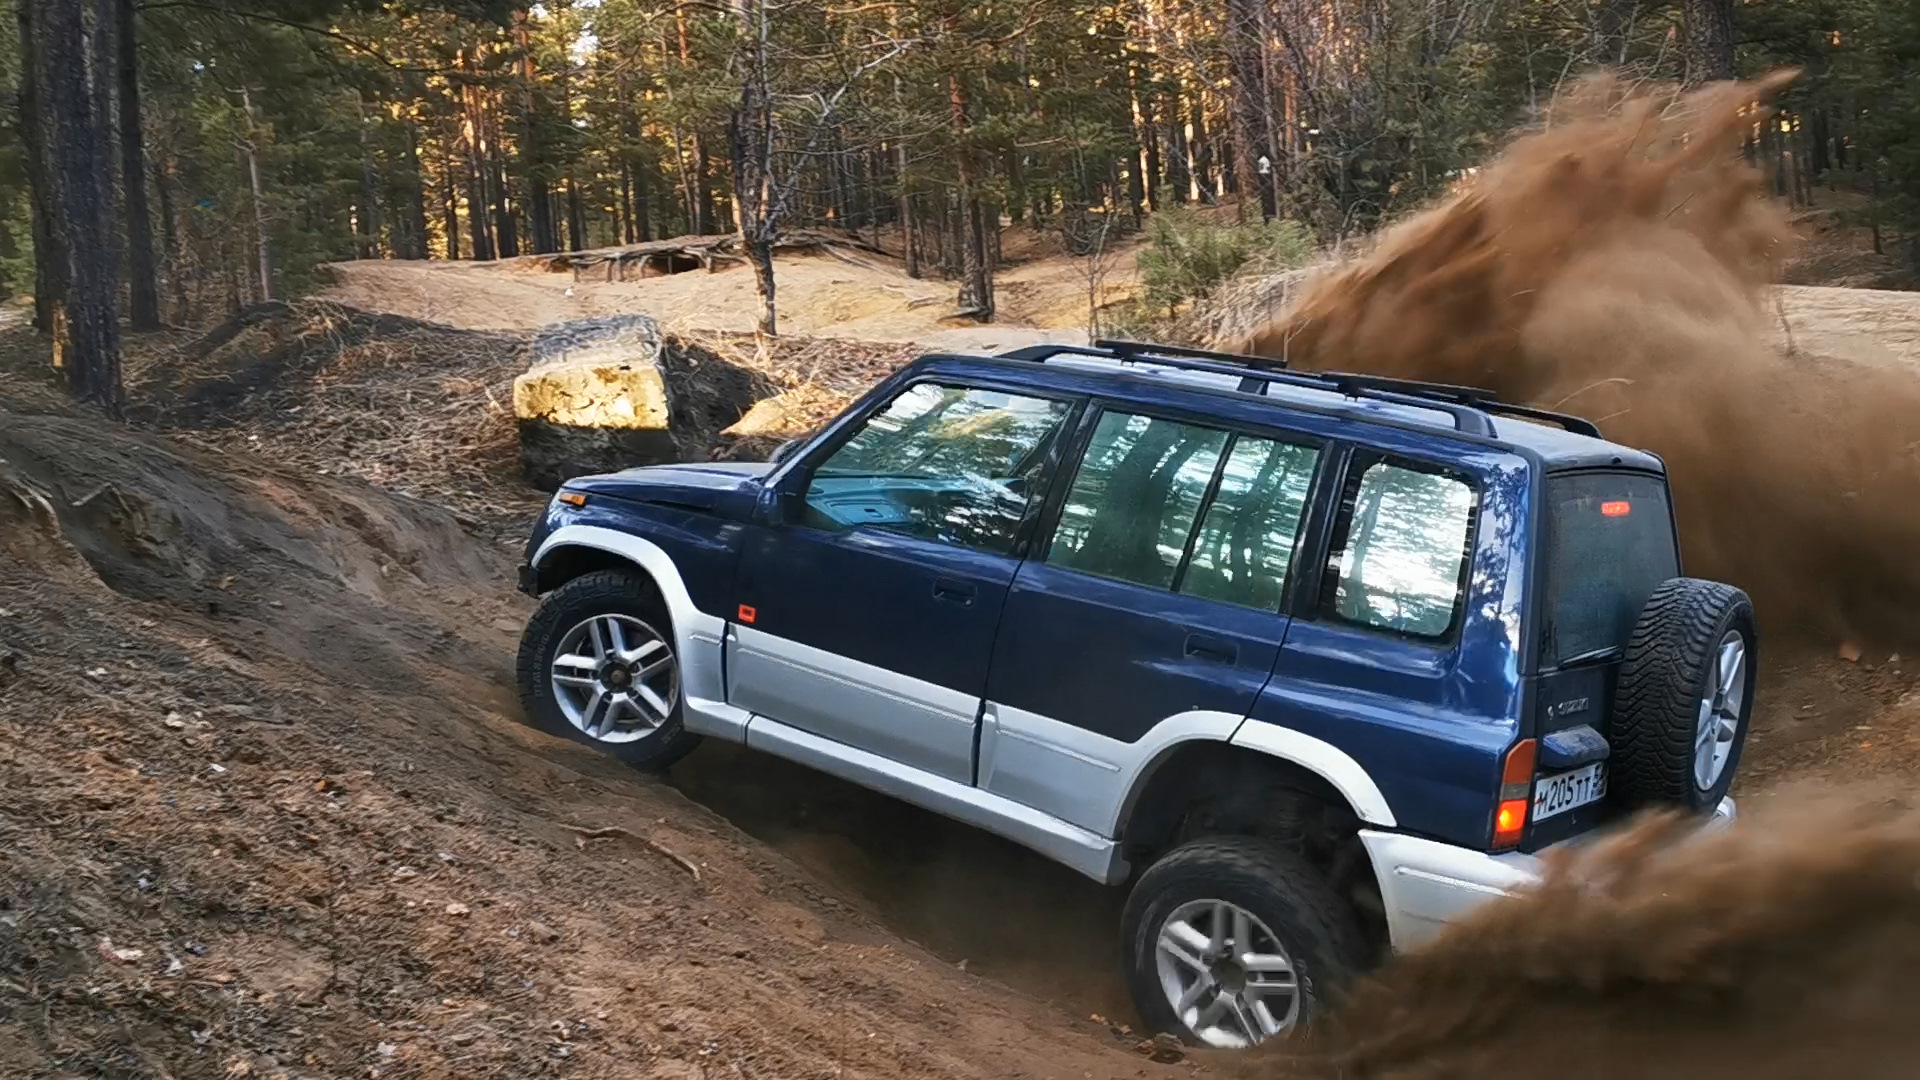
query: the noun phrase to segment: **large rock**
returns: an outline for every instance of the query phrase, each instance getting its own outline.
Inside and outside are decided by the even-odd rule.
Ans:
[[[707,459],[718,432],[739,419],[756,400],[774,391],[764,378],[695,343],[665,338],[652,318],[635,314],[567,321],[547,326],[535,334],[530,369],[515,380],[513,396],[524,472],[531,483],[549,490],[572,476],[608,472],[638,465]]]

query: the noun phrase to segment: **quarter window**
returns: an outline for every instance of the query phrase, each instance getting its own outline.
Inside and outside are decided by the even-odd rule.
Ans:
[[[1069,403],[984,389],[919,383],[904,390],[814,470],[806,496],[806,525],[834,532],[868,526],[997,553],[1010,553],[1032,501],[1044,491],[1048,453],[1071,407]]]
[[[1320,610],[1348,622],[1420,638],[1439,639],[1451,634],[1462,606],[1476,503],[1474,489],[1464,479],[1441,470],[1362,454],[1354,458],[1334,533]]]

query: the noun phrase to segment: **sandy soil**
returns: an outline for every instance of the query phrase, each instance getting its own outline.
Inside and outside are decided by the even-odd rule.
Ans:
[[[652,315],[668,330],[751,332],[758,309],[753,276],[743,267],[612,282],[596,271],[580,275],[548,271],[530,260],[489,264],[368,261],[334,264],[335,283],[321,295],[345,304],[473,329],[490,330],[530,329],[560,319],[633,312]],[[954,283],[908,277],[896,261],[867,253],[783,255],[777,262],[776,280],[782,332],[869,340],[914,342],[929,350],[999,351],[1041,341],[1085,342],[1087,317],[1086,263],[1063,255],[1038,253],[995,276],[998,321],[984,325],[944,317],[955,309]],[[1107,258],[1104,297],[1133,278],[1131,247]]]

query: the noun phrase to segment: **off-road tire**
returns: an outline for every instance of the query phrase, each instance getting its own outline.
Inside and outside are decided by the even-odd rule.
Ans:
[[[660,773],[684,757],[699,744],[700,738],[684,729],[684,682],[669,717],[652,734],[629,743],[606,743],[593,739],[570,723],[554,699],[549,676],[553,650],[566,630],[595,615],[626,614],[640,619],[661,632],[678,663],[683,663],[676,646],[670,615],[650,580],[634,571],[611,569],[587,573],[564,584],[545,596],[523,633],[517,661],[518,688],[525,715],[542,729],[613,755],[636,769]]]
[[[1154,956],[1161,924],[1180,905],[1193,900],[1222,899],[1255,915],[1279,937],[1293,964],[1302,995],[1301,1028],[1321,1017],[1363,965],[1366,952],[1351,906],[1338,897],[1324,876],[1301,856],[1254,837],[1224,836],[1190,841],[1162,857],[1141,875],[1125,903],[1122,921],[1122,954],[1130,994],[1148,1031],[1170,1033],[1193,1045],[1200,1040],[1175,1014],[1161,987]]]
[[[1629,807],[1667,806],[1695,812],[1712,812],[1730,788],[1750,727],[1757,659],[1754,613],[1746,593],[1725,583],[1677,577],[1661,584],[1650,596],[1629,639],[1618,679],[1612,727],[1612,791]],[[1694,745],[1701,704],[1718,645],[1730,630],[1742,633],[1746,650],[1745,685],[1738,725],[1725,767],[1711,789],[1699,789],[1694,774]]]

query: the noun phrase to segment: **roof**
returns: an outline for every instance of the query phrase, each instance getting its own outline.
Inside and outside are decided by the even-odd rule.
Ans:
[[[1000,355],[999,359],[1034,362],[1135,383],[1145,382],[1211,394],[1247,394],[1284,406],[1337,415],[1360,422],[1428,429],[1444,437],[1506,447],[1538,459],[1547,469],[1618,466],[1664,472],[1663,463],[1650,453],[1606,440],[1592,423],[1573,416],[1502,402],[1489,390],[1343,373],[1316,373],[1288,371],[1271,360],[1157,345],[1101,341],[1092,346],[1038,345]]]

